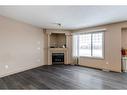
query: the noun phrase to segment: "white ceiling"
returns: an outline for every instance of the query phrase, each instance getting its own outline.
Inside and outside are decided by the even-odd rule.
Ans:
[[[60,28],[55,24],[52,23],[60,23],[62,24],[61,29],[67,29],[71,30],[72,29],[76,29],[88,27],[94,26],[111,23],[123,21],[127,20],[127,6],[0,6],[0,15],[6,16],[14,19],[40,27],[45,28],[55,29]]]

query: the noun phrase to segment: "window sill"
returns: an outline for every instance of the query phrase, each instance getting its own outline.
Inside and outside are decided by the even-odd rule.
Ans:
[[[95,57],[83,56],[79,56],[79,58],[88,58],[93,59],[104,60],[104,57]]]

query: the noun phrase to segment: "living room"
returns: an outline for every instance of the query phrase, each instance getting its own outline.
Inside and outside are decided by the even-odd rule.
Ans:
[[[7,90],[45,90],[94,90],[126,90],[127,88],[127,24],[127,19],[126,15],[127,5],[120,6],[116,6],[110,5],[106,6],[88,5],[81,6],[71,5],[58,6],[46,5],[48,6],[40,5],[30,5],[32,6],[26,5],[23,6],[15,5],[10,6],[8,5],[0,6],[0,89]]]

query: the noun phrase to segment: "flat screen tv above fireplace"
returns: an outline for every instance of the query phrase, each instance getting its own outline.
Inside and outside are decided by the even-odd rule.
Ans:
[[[64,53],[52,53],[52,64],[54,65],[58,64],[56,65],[63,64],[64,64]]]

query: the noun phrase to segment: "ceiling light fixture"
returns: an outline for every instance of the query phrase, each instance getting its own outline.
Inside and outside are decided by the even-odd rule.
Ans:
[[[59,28],[61,28],[62,24],[61,26],[61,23],[52,23],[54,24]]]

